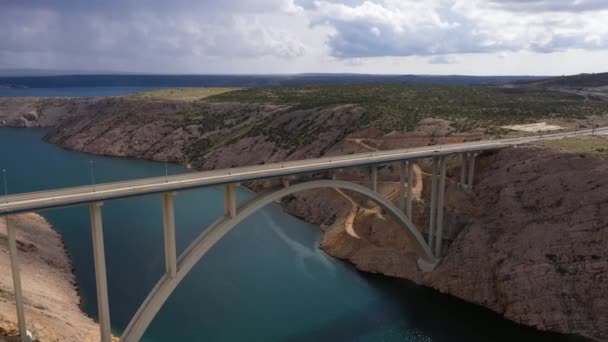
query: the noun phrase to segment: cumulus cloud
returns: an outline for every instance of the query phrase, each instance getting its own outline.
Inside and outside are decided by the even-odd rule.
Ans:
[[[315,65],[334,63],[350,67],[363,67],[372,59],[379,57],[396,58],[411,57],[426,61],[429,65],[451,63],[462,54],[489,55],[529,52],[545,54],[568,51],[599,51],[608,49],[608,1],[604,0],[221,0],[108,0],[100,1],[78,0],[3,0],[0,15],[0,66],[75,69],[106,69],[181,72],[204,70],[208,72],[229,72],[237,65],[243,70],[245,65],[260,65],[267,73],[280,63],[285,70],[297,64],[313,70]]]
[[[489,0],[490,3],[496,7],[513,11],[524,12],[580,12],[602,10],[608,9],[608,2],[604,0]]]
[[[0,13],[0,64],[8,64],[7,59],[20,55],[27,60],[50,64],[60,60],[63,68],[79,67],[87,60],[90,64],[102,56],[107,64],[121,66],[113,61],[139,62],[140,67],[148,68],[161,64],[166,65],[184,58],[252,58],[268,56],[289,59],[304,55],[306,46],[286,28],[269,26],[265,21],[270,14],[289,16],[294,12],[293,2],[285,0],[239,1],[235,0],[213,1],[180,0],[168,1],[150,0],[144,4],[140,1],[128,0],[90,1],[60,0],[51,2],[39,0],[15,1],[8,0]]]
[[[336,30],[327,40],[332,55],[341,58],[389,56],[423,56],[462,53],[489,53],[507,51],[532,51],[546,53],[572,48],[585,49],[603,49],[608,47],[608,23],[603,22],[607,13],[559,13],[555,15],[546,15],[543,11],[556,10],[580,10],[608,8],[608,2],[591,0],[566,1],[520,0],[443,0],[425,0],[421,1],[401,0],[352,1],[348,3],[323,0],[316,0],[305,4],[313,19],[313,25],[328,25]]]

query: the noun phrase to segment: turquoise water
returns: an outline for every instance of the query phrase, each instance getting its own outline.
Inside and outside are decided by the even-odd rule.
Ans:
[[[410,283],[360,273],[348,264],[327,256],[318,248],[320,229],[282,213],[278,206],[269,206],[242,223],[205,256],[171,296],[146,333],[143,341],[485,341],[566,341],[563,337],[538,332],[513,324],[488,311]],[[162,273],[164,266],[160,197],[148,197],[107,203],[103,206],[103,214],[112,326],[115,333],[119,335]],[[9,193],[16,193],[90,184],[90,161],[94,161],[96,182],[104,182],[165,175],[165,164],[144,161],[95,156],[67,151],[41,141],[46,130],[0,128],[0,169],[7,169]],[[94,318],[97,314],[88,208],[71,208],[42,213],[62,235],[73,263],[84,310]],[[222,213],[223,195],[220,188],[209,188],[181,193],[176,197],[177,246],[180,251]],[[188,171],[180,166],[169,165],[171,175]],[[254,194],[239,188],[238,196],[241,201]]]
[[[241,224],[204,257],[170,298],[146,334],[145,341],[205,340],[210,341],[481,341],[510,341],[514,338],[554,341],[558,338],[517,326],[489,312],[406,282],[363,275],[347,264],[327,256],[318,249],[320,229],[283,213],[278,206],[270,206]],[[164,266],[160,198],[149,197],[108,203],[103,208],[103,213],[112,325],[115,332],[119,334],[161,274]],[[102,157],[70,152],[43,142],[44,130],[0,128],[0,145],[3,151],[0,166],[7,169],[9,192],[14,193],[90,184],[90,160],[94,161],[96,180],[102,182],[164,175],[164,165],[145,161]],[[73,262],[84,309],[91,316],[96,317],[95,290],[88,208],[71,208],[42,213],[62,235]],[[180,251],[222,213],[222,189],[208,189],[179,193],[176,199],[177,243]],[[180,166],[170,165],[170,173],[188,172]],[[251,192],[240,189],[239,200],[252,196]]]

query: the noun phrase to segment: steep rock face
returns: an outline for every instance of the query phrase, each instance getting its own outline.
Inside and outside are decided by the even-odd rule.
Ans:
[[[349,105],[317,110],[305,110],[285,111],[269,116],[263,132],[213,149],[203,157],[203,162],[198,166],[204,170],[233,167],[302,159],[316,158],[321,156],[355,129],[364,110],[357,106]]]
[[[600,341],[608,341],[608,238],[608,160],[588,158],[575,154],[528,146],[506,149],[494,154],[478,157],[475,192],[470,200],[453,200],[455,209],[470,216],[470,220],[450,245],[440,265],[432,273],[422,274],[415,265],[416,256],[406,247],[399,246],[407,243],[404,231],[378,212],[373,220],[356,218],[352,234],[342,225],[333,226],[323,240],[322,247],[330,254],[349,260],[361,270],[409,279],[421,284],[489,308],[516,322],[541,329],[568,334],[576,334]],[[454,187],[447,194],[457,191]]]
[[[180,121],[186,114],[195,111],[193,104],[188,102],[146,101],[123,98],[104,98],[92,100],[86,103],[75,101],[79,105],[65,110],[73,115],[63,118],[51,131],[47,137],[48,141],[69,149],[90,153],[123,157],[144,158],[161,161],[180,162],[185,163],[187,159],[185,155],[185,148],[198,133],[195,125],[183,125]],[[61,111],[60,107],[54,106],[53,110]]]
[[[48,126],[53,127],[45,139],[65,148],[88,153],[190,164],[199,169],[214,169],[280,161],[318,157],[355,129],[364,109],[358,106],[348,105],[319,109],[298,110],[283,106],[239,103],[216,103],[155,100],[145,100],[130,98],[103,98],[99,99],[42,99],[37,102],[19,102],[22,108],[5,121],[4,125],[26,120],[27,110],[36,103],[38,118],[24,126]],[[61,118],[57,118],[59,112],[65,113]]]
[[[348,260],[361,270],[409,279],[491,309],[514,321],[541,329],[583,335],[600,341],[608,339],[607,316],[607,220],[606,161],[532,147],[506,149],[496,154],[479,157],[477,161],[476,190],[470,198],[458,190],[455,181],[448,181],[446,225],[453,239],[442,262],[434,272],[424,275],[417,270],[413,253],[402,230],[372,204],[352,194],[328,189],[315,190],[294,195],[282,201],[288,211],[325,228],[322,248],[330,254]],[[327,109],[300,111],[283,107],[242,104],[168,103],[144,105],[133,100],[106,99],[49,106],[39,113],[39,121],[51,118],[55,108],[69,108],[70,113],[48,137],[49,141],[71,149],[93,153],[172,161],[184,163],[192,162],[189,150],[193,144],[205,153],[194,159],[194,166],[204,169],[212,169],[387,149],[476,140],[484,136],[483,129],[463,135],[455,134],[446,122],[427,120],[414,133],[394,133],[382,137],[373,128],[347,136],[358,127],[358,119],[365,110],[356,106],[343,106]],[[420,161],[417,168],[416,197],[413,221],[422,232],[428,225],[428,162]],[[396,164],[380,168],[381,192],[395,201],[398,177]],[[365,183],[365,169],[350,169],[339,173],[339,179]],[[450,160],[448,175],[454,180],[458,177],[458,160]],[[255,189],[276,185],[266,181],[248,184]]]
[[[506,149],[488,157],[480,158],[474,202],[479,209],[479,221],[466,228],[452,245],[441,267],[422,282],[443,291],[489,307],[510,319],[545,330],[577,334],[599,340],[608,340],[608,243],[608,160],[587,158],[576,154],[557,152],[544,148],[524,147]]]
[[[39,341],[99,341],[99,327],[95,322],[80,311],[78,294],[74,285],[75,281],[61,238],[42,217],[35,214],[24,214],[11,217],[9,223],[17,229],[17,244],[26,319],[28,331]],[[0,341],[4,340],[1,335],[8,333],[10,335],[16,334],[17,321],[9,254],[8,254],[6,222],[1,218],[0,225]]]

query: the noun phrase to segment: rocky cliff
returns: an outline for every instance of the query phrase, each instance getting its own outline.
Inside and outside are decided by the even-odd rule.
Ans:
[[[361,270],[407,279],[491,309],[511,320],[540,329],[578,335],[599,341],[608,340],[608,260],[608,182],[605,176],[608,171],[608,160],[555,151],[544,147],[527,146],[506,149],[494,154],[479,156],[475,190],[468,200],[457,198],[459,190],[453,185],[448,187],[446,223],[459,232],[447,250],[444,258],[436,270],[426,275],[419,272],[402,229],[386,219],[378,210],[364,202],[355,207],[356,214],[330,226],[322,242],[322,248],[330,254],[349,260]],[[427,215],[423,201],[418,201],[415,209],[417,225],[423,228],[427,223],[420,215]],[[468,219],[459,222],[459,213]]]
[[[75,342],[99,340],[99,326],[81,311],[70,262],[64,249],[62,239],[43,218],[35,214],[24,214],[11,217],[9,223],[17,229],[17,243],[22,285],[25,302],[25,312],[28,330],[36,340],[43,342],[48,341],[71,341]],[[15,304],[5,221],[0,219],[0,342],[5,334],[9,336],[18,334]]]
[[[283,203],[288,212],[320,225],[325,231],[321,247],[331,255],[348,260],[361,270],[404,278],[489,308],[514,321],[541,329],[583,336],[600,341],[608,340],[608,315],[606,283],[608,275],[608,219],[605,175],[608,162],[604,159],[587,157],[527,146],[478,157],[475,190],[471,195],[460,191],[456,183],[459,159],[450,160],[446,208],[447,237],[444,260],[432,274],[424,275],[419,272],[403,231],[386,217],[374,204],[352,194],[328,189],[305,192],[285,199]],[[66,148],[93,153],[181,162],[202,170],[351,153],[475,140],[486,137],[483,128],[458,134],[445,120],[424,119],[413,132],[383,134],[375,129],[359,130],[364,107],[348,105],[302,110],[276,105],[159,101],[144,103],[140,100],[114,98],[95,100],[84,100],[55,124],[47,139]],[[423,231],[428,227],[429,162],[422,161],[416,165],[414,223]],[[396,165],[387,165],[380,170],[380,191],[396,201],[398,174]],[[364,170],[350,169],[339,173],[338,178],[364,183]],[[255,189],[261,189],[273,182],[260,182],[247,185]],[[82,107],[93,106],[80,113]],[[37,120],[46,120],[43,114]]]

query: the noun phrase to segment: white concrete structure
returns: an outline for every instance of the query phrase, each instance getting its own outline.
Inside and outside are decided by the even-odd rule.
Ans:
[[[338,188],[353,191],[365,196],[374,201],[398,222],[402,224],[415,250],[421,259],[420,265],[434,266],[438,261],[433,255],[428,245],[420,233],[406,216],[392,203],[367,187],[344,181],[320,180],[296,184],[271,193],[258,196],[238,208],[236,216],[232,218],[226,216],[221,218],[204,231],[183,253],[178,259],[178,270],[174,279],[164,275],[150,293],[123,333],[120,341],[139,341],[146,329],[169,296],[181,281],[196,264],[221,238],[249,216],[265,206],[291,194],[307,190],[319,188]]]
[[[29,342],[29,338],[27,334],[23,297],[21,284],[21,280],[18,261],[16,231],[14,226],[9,224],[9,219],[6,215],[4,218],[7,231],[12,276],[18,323],[20,334],[20,342]]]
[[[101,342],[111,342],[111,333],[109,303],[107,284],[106,265],[104,243],[103,239],[102,218],[102,213],[101,211],[102,203],[98,202],[90,204],[90,210],[91,222],[93,245],[94,263],[96,282],[99,321],[101,333]]]
[[[550,134],[542,136],[471,142],[438,147],[432,146],[296,161],[186,174],[112,183],[6,196],[0,202],[0,216],[7,221],[9,243],[20,333],[22,341],[27,340],[26,327],[16,245],[16,233],[10,223],[9,217],[14,214],[73,206],[88,205],[90,209],[101,338],[103,342],[111,340],[109,302],[108,297],[102,223],[102,202],[142,196],[162,195],[166,272],[141,306],[123,334],[122,341],[138,341],[164,302],[199,259],[227,233],[248,216],[265,205],[295,192],[324,187],[345,189],[356,192],[374,201],[403,226],[419,258],[418,265],[422,271],[429,272],[438,264],[442,250],[443,209],[446,179],[446,157],[463,153],[471,155],[463,166],[469,169],[461,172],[461,182],[470,187],[473,181],[474,154],[518,144],[592,134],[592,129],[573,133]],[[176,192],[218,185],[225,186],[224,215],[192,243],[180,257],[176,258],[175,241],[175,223],[173,199]],[[278,178],[338,170],[353,167],[369,167],[371,189],[350,182],[331,180],[313,181],[292,185],[284,181],[284,188],[269,194],[262,195],[237,208],[235,187],[242,182],[256,180]],[[429,232],[427,242],[410,221],[413,181],[413,160],[432,157],[433,163]],[[378,164],[400,162],[399,208],[377,193]],[[608,132],[606,128],[594,130],[598,135]],[[407,177],[407,191],[404,185]]]

